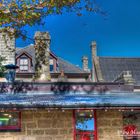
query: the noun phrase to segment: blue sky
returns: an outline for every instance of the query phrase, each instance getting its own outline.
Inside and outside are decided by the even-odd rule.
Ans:
[[[49,31],[51,36],[51,50],[58,56],[62,57],[67,60],[74,64],[81,66],[81,59],[83,55],[87,55],[91,60],[90,48],[90,44],[92,40],[96,40],[98,45],[98,56],[120,56],[135,57],[139,57],[140,55],[140,7],[139,9],[140,4],[140,0],[96,0],[101,5],[102,9],[103,9],[109,13],[105,20],[104,17],[100,15],[92,13],[83,12],[83,16],[79,17],[73,13],[63,13],[63,15],[53,15],[45,18],[44,20],[46,24],[42,26],[25,27],[26,30],[28,30],[28,36],[33,37],[35,32],[39,30],[42,31]],[[23,47],[33,42],[29,40],[24,41],[18,38],[16,44],[19,47]]]

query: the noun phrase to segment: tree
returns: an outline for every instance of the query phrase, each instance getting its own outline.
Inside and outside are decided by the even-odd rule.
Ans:
[[[6,71],[5,66],[2,65],[4,64],[2,64],[5,59],[6,58],[4,58],[0,56],[0,77],[3,77],[4,75],[5,69]]]
[[[6,33],[6,31],[12,36],[13,34],[20,35],[23,37],[25,37],[21,32],[21,28],[26,25],[28,25],[32,26],[36,23],[41,24],[41,20],[42,18],[51,14],[62,14],[64,10],[65,11],[72,11],[76,12],[78,16],[81,16],[81,11],[85,9],[86,10],[92,12],[97,12],[103,14],[101,15],[105,15],[105,12],[102,11],[100,7],[96,4],[95,0],[0,0],[0,26],[2,27],[6,27],[3,29]],[[14,28],[15,30],[15,32],[11,32],[10,28]]]

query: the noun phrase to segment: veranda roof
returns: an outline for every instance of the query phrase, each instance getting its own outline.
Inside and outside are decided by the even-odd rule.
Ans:
[[[98,108],[96,109],[105,108],[121,108],[125,107],[129,108],[134,107],[140,107],[140,93],[136,92],[138,93],[133,92],[134,86],[114,83],[60,83],[55,83],[18,83],[10,84],[4,83],[0,83],[0,109],[5,108],[9,109],[16,108],[22,109],[39,108],[64,108],[68,109],[87,108]]]

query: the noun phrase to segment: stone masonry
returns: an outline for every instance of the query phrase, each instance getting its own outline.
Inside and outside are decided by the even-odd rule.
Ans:
[[[3,64],[5,65],[10,64],[15,64],[15,37],[9,37],[9,35],[7,33],[3,32],[0,32],[0,56],[5,57],[6,60],[5,60]],[[0,30],[1,31],[1,28]]]
[[[63,112],[61,111],[56,110],[52,110],[49,112],[46,110],[39,110],[37,111],[22,111],[21,116],[21,123],[22,125],[21,132],[4,132],[0,133],[0,140],[73,140],[73,133],[74,135],[73,129],[74,131],[73,124],[73,112],[72,110]],[[97,110],[97,126],[98,140],[123,140],[123,137],[119,136],[118,134],[118,130],[122,130],[122,126],[123,122],[122,117],[122,113],[117,110],[112,111],[108,111],[106,112],[102,110]]]
[[[35,41],[35,80],[38,81],[49,81],[51,80],[50,69],[49,59],[50,57],[50,36],[48,32],[38,32],[40,31],[36,32],[34,37]]]
[[[123,126],[123,123],[122,112],[120,112],[117,110],[111,110],[106,112],[102,110],[98,110],[97,113],[97,126],[98,140],[123,140],[123,137],[119,135],[119,133],[118,132],[122,130]]]
[[[22,116],[21,120],[22,128],[21,132],[6,132],[0,133],[0,140],[73,140],[73,132],[72,111],[64,111],[66,112],[58,111],[52,111],[48,112],[47,110],[42,110],[38,111],[22,111]]]

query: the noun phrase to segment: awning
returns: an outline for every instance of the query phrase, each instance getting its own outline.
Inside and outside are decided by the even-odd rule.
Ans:
[[[22,109],[39,108],[64,108],[68,109],[85,108],[94,108],[98,109],[103,108],[121,108],[125,107],[128,108],[135,107],[139,108],[140,106],[140,94],[138,93],[120,93],[102,94],[104,95],[98,94],[89,94],[91,95],[83,94],[74,94],[64,95],[58,94],[60,95],[52,94],[34,93],[26,94],[22,94],[1,94],[0,97],[0,108],[18,108]]]

